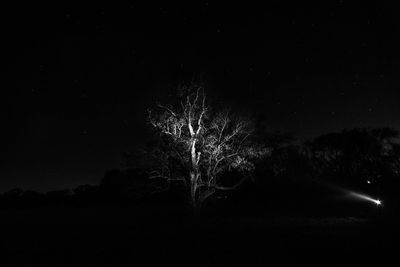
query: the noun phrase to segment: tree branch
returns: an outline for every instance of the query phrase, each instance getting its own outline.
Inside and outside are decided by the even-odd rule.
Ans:
[[[216,192],[215,188],[207,188],[206,191],[201,194],[199,198],[199,202],[201,203],[203,202],[212,195]]]
[[[203,92],[202,110],[199,117],[198,122],[198,127],[196,132],[196,136],[198,136],[202,127],[202,119],[206,111],[205,104],[205,99],[206,97]]]
[[[172,114],[170,115],[174,115],[172,116],[177,117],[176,113],[169,108],[165,106],[160,104],[161,103],[157,103],[157,106],[166,110]]]
[[[227,191],[230,190],[236,190],[247,178],[246,176],[242,178],[239,182],[232,186],[224,186],[212,185],[211,187],[215,188],[215,189]]]

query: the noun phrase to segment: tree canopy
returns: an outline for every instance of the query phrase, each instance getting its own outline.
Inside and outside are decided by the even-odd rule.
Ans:
[[[236,115],[225,109],[211,108],[207,101],[207,97],[203,87],[191,84],[193,85],[181,87],[176,105],[157,104],[155,108],[149,110],[148,121],[153,130],[158,134],[158,143],[147,153],[151,179],[161,179],[168,183],[174,180],[183,181],[189,201],[193,207],[199,206],[209,197],[219,190],[234,190],[254,171],[254,162],[263,156],[269,151],[264,146],[254,141],[255,126],[250,119]],[[222,174],[231,173],[231,179],[222,181]]]

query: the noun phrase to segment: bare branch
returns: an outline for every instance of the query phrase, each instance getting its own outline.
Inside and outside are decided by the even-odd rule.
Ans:
[[[169,108],[165,106],[160,104],[159,102],[157,105],[157,106],[168,111],[168,112],[175,117],[177,117],[176,113]]]
[[[196,136],[198,136],[201,130],[202,126],[202,121],[203,117],[206,112],[205,103],[205,99],[206,97],[203,92],[202,110],[199,117],[198,122],[198,127],[196,132]]]
[[[156,171],[150,174],[151,179],[161,179],[169,181],[176,180],[185,182],[191,201],[203,201],[213,195],[216,190],[234,190],[243,182],[242,180],[232,186],[220,186],[220,174],[236,169],[242,173],[252,171],[251,161],[258,152],[257,147],[250,146],[249,138],[252,132],[249,121],[233,117],[227,110],[216,113],[210,113],[206,102],[207,98],[202,87],[195,87],[191,85],[187,90],[176,107],[157,104],[162,111],[154,114],[149,111],[149,123],[162,134],[169,137],[162,140],[164,146],[155,151],[153,156],[158,165]]]
[[[210,188],[210,187],[206,189],[206,191],[201,194],[200,193],[199,202],[201,203],[203,202],[216,192],[215,188]]]
[[[225,190],[223,191],[232,190],[236,190],[247,178],[245,175],[239,182],[232,186],[226,186],[212,185],[213,188],[220,190]]]
[[[227,115],[226,117],[224,113],[223,124],[222,128],[219,134],[219,137],[218,142],[221,142],[223,132],[228,122]]]

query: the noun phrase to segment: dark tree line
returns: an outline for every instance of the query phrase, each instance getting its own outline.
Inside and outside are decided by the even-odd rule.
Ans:
[[[296,140],[291,135],[279,133],[257,134],[258,142],[264,142],[262,146],[268,148],[268,155],[254,164],[253,180],[260,190],[267,191],[267,187],[273,187],[274,183],[299,184],[312,180],[327,181],[344,184],[374,188],[378,187],[390,194],[395,195],[396,190],[400,184],[400,152],[399,131],[389,128],[359,128],[340,132],[321,135],[313,140],[300,145],[296,145]],[[162,179],[149,179],[149,173],[154,163],[148,164],[138,164],[142,167],[130,167],[133,163],[128,161],[144,161],[148,159],[132,157],[132,154],[126,154],[127,165],[124,169],[107,171],[98,185],[81,185],[73,189],[52,191],[45,193],[41,193],[29,190],[13,189],[0,194],[0,206],[15,205],[35,205],[83,203],[105,203],[119,200],[123,202],[131,201],[135,202],[147,200],[170,201],[183,202],[186,197],[183,191],[183,184],[179,181],[166,181]],[[242,174],[231,171],[219,177],[221,182],[228,182],[232,179],[239,182]],[[217,199],[222,194],[216,194]]]
[[[313,163],[315,172],[320,176],[323,175],[340,179],[350,180],[356,183],[361,183],[365,182],[372,183],[382,183],[389,179],[396,177],[399,173],[399,131],[389,128],[378,128],[374,129],[356,129],[343,131],[339,133],[335,133],[323,135],[304,145],[310,157],[310,161]]]
[[[0,195],[0,203],[7,205],[7,203],[83,203],[120,200],[125,201],[153,200],[170,201],[174,200],[187,203],[193,208],[200,207],[207,201],[229,195],[251,181],[258,185],[258,191],[273,187],[275,183],[297,184],[309,181],[326,181],[357,186],[379,187],[391,192],[398,187],[400,175],[400,136],[397,130],[390,128],[360,128],[322,135],[300,145],[291,134],[266,132],[260,125],[250,118],[238,115],[225,108],[210,104],[203,87],[193,84],[179,88],[176,99],[168,104],[158,104],[148,111],[149,136],[145,146],[133,153],[124,154],[125,163],[123,169],[107,171],[99,185],[82,185],[73,189],[54,191],[43,193],[14,189]]]

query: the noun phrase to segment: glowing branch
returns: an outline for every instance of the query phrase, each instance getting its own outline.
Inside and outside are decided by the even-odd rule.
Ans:
[[[252,125],[249,120],[234,117],[227,111],[212,113],[207,105],[204,90],[200,87],[184,88],[185,93],[179,102],[178,106],[173,107],[157,104],[158,111],[149,111],[149,123],[160,135],[167,137],[162,139],[165,143],[165,150],[154,154],[160,157],[160,168],[155,168],[159,172],[153,173],[152,178],[162,178],[171,181],[176,176],[185,177],[186,187],[192,205],[196,206],[212,195],[217,190],[235,190],[240,186],[253,168],[252,160],[263,156],[263,147],[251,145]],[[221,174],[237,170],[244,179],[232,186],[224,186],[220,178]]]

